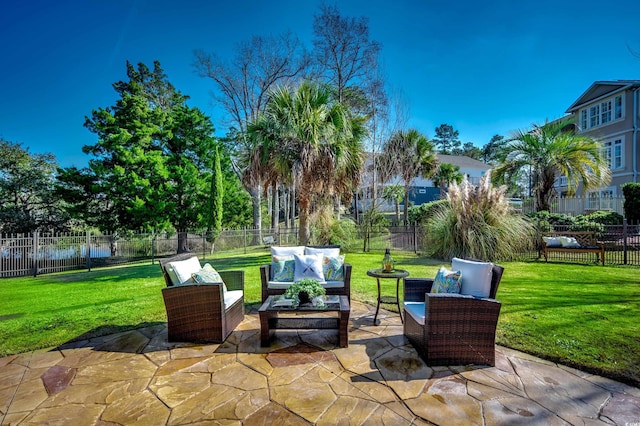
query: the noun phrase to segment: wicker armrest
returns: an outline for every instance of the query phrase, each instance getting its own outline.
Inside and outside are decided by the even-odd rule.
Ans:
[[[344,263],[343,265],[344,281],[344,290],[350,301],[350,285],[352,270],[352,265],[348,263]]]
[[[436,293],[438,294],[426,293],[425,298],[425,308],[429,326],[434,333],[436,329],[440,332],[475,333],[486,333],[494,335],[502,303],[494,299],[484,298],[476,298],[472,296],[456,294]]]
[[[431,289],[434,280],[429,278],[404,278],[404,301],[417,302],[425,302],[425,293],[429,293]]]
[[[244,290],[244,271],[240,270],[230,270],[226,271],[218,271],[228,290]]]

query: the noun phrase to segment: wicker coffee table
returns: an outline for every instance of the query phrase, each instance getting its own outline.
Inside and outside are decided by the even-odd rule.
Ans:
[[[328,303],[322,307],[316,307],[309,305],[302,305],[297,307],[287,306],[282,296],[269,296],[259,309],[259,314],[261,329],[261,346],[268,346],[275,333],[275,329],[338,329],[338,341],[340,347],[348,347],[348,324],[350,312],[350,306],[347,296],[339,296],[328,296]]]

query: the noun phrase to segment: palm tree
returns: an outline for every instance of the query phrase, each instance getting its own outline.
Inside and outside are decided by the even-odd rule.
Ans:
[[[310,236],[309,218],[311,211],[312,201],[324,204],[331,201],[334,194],[340,194],[347,199],[359,183],[362,165],[364,128],[363,119],[351,116],[350,111],[342,104],[334,100],[329,87],[305,81],[297,89],[281,86],[272,91],[264,113],[248,125],[248,135],[255,143],[253,161],[257,162],[256,169],[266,172],[268,182],[277,181],[294,186],[298,197],[300,216],[299,244],[307,244]]]
[[[446,195],[446,190],[452,182],[453,183],[460,184],[464,178],[463,174],[459,172],[460,168],[459,166],[448,163],[441,163],[436,171],[432,177],[433,185],[440,187],[440,198],[444,199]]]
[[[385,144],[382,154],[392,166],[393,172],[400,175],[404,183],[404,219],[405,225],[408,224],[408,208],[409,188],[414,179],[419,176],[430,177],[433,173],[437,166],[437,160],[434,151],[434,146],[427,138],[414,128],[407,131],[396,131]]]
[[[555,179],[560,176],[567,176],[569,190],[573,192],[581,181],[585,190],[607,185],[611,177],[606,158],[601,153],[601,144],[596,140],[590,137],[576,134],[572,119],[565,119],[539,125],[535,125],[531,131],[525,132],[519,131],[507,144],[493,175],[496,182],[508,181],[514,178],[522,169],[531,168],[533,190],[535,198],[536,211],[549,210],[551,198]]]
[[[404,192],[404,188],[400,185],[395,184],[387,186],[383,189],[383,197],[386,201],[394,203],[395,207],[395,218],[397,224],[400,220],[399,205],[403,198]]]

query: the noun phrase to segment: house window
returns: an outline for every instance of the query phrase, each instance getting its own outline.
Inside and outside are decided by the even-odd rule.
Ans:
[[[614,119],[618,119],[622,118],[622,111],[623,113],[622,106],[622,95],[617,95],[619,96],[616,96],[614,101],[615,107]]]
[[[567,176],[560,176],[558,179],[558,186],[564,187],[568,186],[568,180]]]
[[[584,130],[588,128],[588,116],[586,108],[581,111],[581,129]]]
[[[609,99],[609,101],[603,102],[601,105],[601,124],[603,124],[607,123],[611,121],[611,111],[612,103]]]
[[[600,124],[599,120],[600,116],[599,118],[600,105],[596,105],[589,108],[589,119],[590,117],[589,126],[591,128],[596,127]]]
[[[610,169],[614,170],[623,168],[624,164],[624,158],[623,141],[622,137],[617,139],[611,140],[604,142],[603,147],[602,153],[608,164]]]
[[[608,99],[580,110],[580,116],[581,130],[583,131],[609,123],[623,118],[623,94]]]

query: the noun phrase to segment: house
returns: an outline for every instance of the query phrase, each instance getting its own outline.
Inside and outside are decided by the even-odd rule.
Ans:
[[[613,180],[608,186],[592,190],[582,195],[589,199],[614,198],[623,197],[621,186],[627,182],[638,182],[638,171],[640,155],[640,80],[618,80],[614,81],[596,81],[565,111],[575,119],[578,133],[600,140],[603,145],[603,152],[609,163]],[[559,177],[556,182],[556,189],[561,196],[567,193],[567,177]],[[578,195],[582,191],[578,188]]]
[[[459,166],[461,172],[468,180],[472,184],[477,185],[482,177],[491,167],[483,162],[464,156],[460,156],[437,154],[436,156],[439,163],[447,163]],[[419,205],[440,199],[440,189],[434,186],[433,182],[426,178],[418,177],[414,179],[409,190],[409,199],[410,205]],[[359,205],[362,212],[362,207],[367,208],[371,205],[373,194],[373,166],[373,156],[369,153],[365,162],[365,174],[362,179]],[[395,176],[383,185],[379,185],[376,192],[380,199],[384,186],[389,185],[398,185],[405,186],[400,176]],[[396,208],[392,203],[379,199],[376,203],[378,211],[392,211]]]

